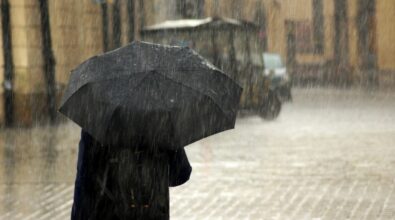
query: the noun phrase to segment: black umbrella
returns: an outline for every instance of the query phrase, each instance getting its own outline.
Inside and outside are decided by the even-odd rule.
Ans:
[[[134,42],[126,46],[92,58],[84,62],[72,72],[68,86],[63,97],[59,111],[78,124],[103,144],[112,144],[125,145],[133,143],[146,143],[152,146],[160,146],[169,149],[177,149],[203,138],[219,132],[234,128],[239,100],[242,89],[229,77],[191,49],[184,47],[167,46],[142,42]]]

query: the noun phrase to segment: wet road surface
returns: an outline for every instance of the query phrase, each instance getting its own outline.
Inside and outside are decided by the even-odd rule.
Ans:
[[[353,219],[357,220],[388,219],[395,219],[395,93],[361,91],[357,89],[343,90],[312,88],[310,89],[294,89],[294,102],[284,106],[280,116],[277,120],[268,122],[254,116],[239,118],[236,129],[203,140],[187,147],[187,152],[193,167],[192,179],[183,186],[171,189],[171,219],[287,219],[291,220],[308,219]],[[76,125],[69,123],[55,127],[42,127],[31,129],[0,130],[0,220],[27,219],[69,219],[75,174],[77,147],[80,129]]]

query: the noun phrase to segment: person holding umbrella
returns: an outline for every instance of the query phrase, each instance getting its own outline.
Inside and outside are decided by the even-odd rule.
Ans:
[[[186,47],[167,46],[142,42],[134,42],[126,46],[92,58],[84,62],[72,72],[68,86],[62,99],[59,111],[82,127],[78,170],[72,219],[169,219],[169,196],[168,187],[182,184],[188,180],[191,169],[184,150],[185,146],[211,135],[234,128],[240,96],[242,88],[224,73],[194,51]]]
[[[111,154],[114,157],[110,159],[109,149],[102,146],[86,131],[82,130],[78,156],[77,175],[74,194],[74,201],[72,209],[72,220],[79,219],[123,219],[118,216],[128,216],[120,210],[117,210],[115,205],[116,197],[110,193],[120,193],[121,189],[115,189],[114,182],[118,181],[122,183],[126,183],[129,177],[125,169],[120,173],[112,166],[117,162],[125,162],[125,156],[130,156],[124,152],[118,155]],[[162,152],[162,160],[158,160],[160,166],[151,168],[158,170],[162,167],[169,166],[169,176],[168,181],[164,180],[160,181],[162,188],[169,186],[173,187],[181,185],[188,181],[192,170],[184,149],[175,151],[169,150]],[[143,212],[151,213],[153,219],[160,219],[161,212],[150,210],[150,206],[147,202],[143,202],[131,201],[130,208],[136,209],[134,213]],[[162,210],[168,209],[168,204],[164,202]],[[168,193],[163,193],[164,201],[167,201]],[[166,218],[169,212],[164,211],[162,218]],[[116,164],[123,167],[126,164]],[[120,161],[112,161],[116,158]],[[138,176],[138,172],[133,175]],[[108,171],[113,172],[111,175]],[[125,194],[129,194],[127,191]]]

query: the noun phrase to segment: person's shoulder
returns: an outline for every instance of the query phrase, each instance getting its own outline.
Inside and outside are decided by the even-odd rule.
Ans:
[[[82,145],[89,146],[97,145],[99,144],[88,132],[83,129],[82,129],[81,133],[81,137],[80,142],[84,144]]]
[[[87,132],[83,129],[81,131],[81,140],[87,141],[88,140],[92,140],[92,136]]]

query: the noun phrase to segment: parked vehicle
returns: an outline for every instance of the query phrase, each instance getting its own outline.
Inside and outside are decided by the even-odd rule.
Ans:
[[[264,106],[260,112],[264,118],[268,119],[272,119],[276,118],[279,114],[281,110],[282,103],[288,101],[292,101],[291,88],[291,81],[286,67],[283,63],[280,55],[273,53],[263,53],[262,55],[264,66],[263,76],[269,81],[269,91],[267,97],[267,101],[263,104]]]
[[[146,27],[141,31],[142,40],[150,42],[165,44],[191,47],[218,67],[222,69],[244,88],[241,97],[239,108],[257,113],[264,118],[273,119],[277,117],[281,109],[281,103],[282,99],[278,96],[276,80],[263,74],[265,70],[264,63],[262,43],[259,37],[259,29],[256,23],[228,18],[215,18],[210,17],[203,19],[188,19],[170,20],[166,21]]]

